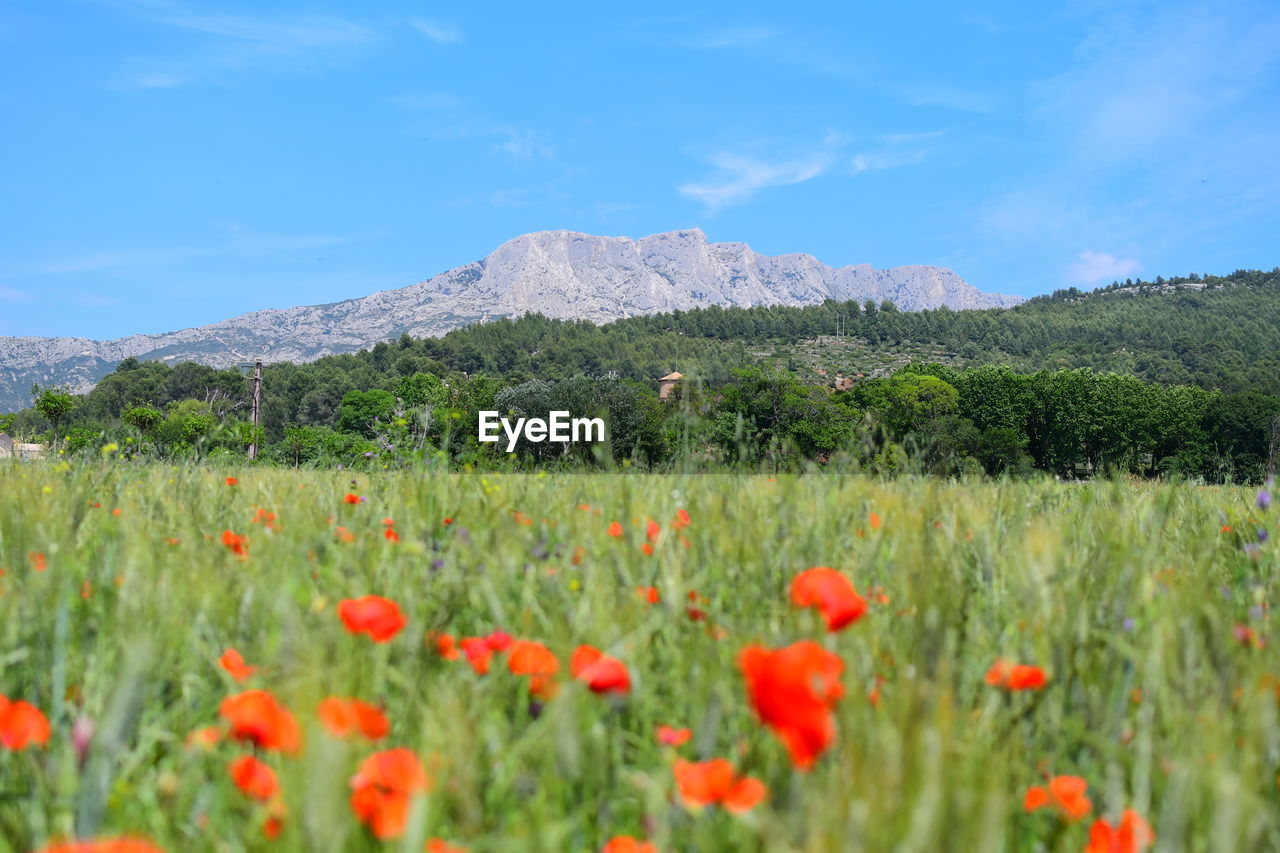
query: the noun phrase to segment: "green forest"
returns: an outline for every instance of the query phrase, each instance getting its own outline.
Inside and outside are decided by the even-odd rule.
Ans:
[[[0,419],[0,427],[16,435],[47,440],[65,455],[106,452],[167,459],[241,456],[254,444],[262,461],[280,464],[400,467],[428,460],[470,467],[797,467],[809,465],[882,473],[1027,475],[1039,470],[1068,478],[1120,471],[1142,476],[1180,475],[1214,482],[1259,481],[1275,468],[1280,430],[1280,269],[1117,283],[1096,291],[1062,290],[1011,309],[899,312],[889,303],[828,302],[811,307],[713,308],[627,319],[601,326],[534,315],[466,327],[436,339],[401,338],[355,354],[328,357],[309,364],[271,364],[263,370],[261,429],[250,426],[250,380],[239,371],[127,359],[85,396],[36,387],[32,408]],[[608,446],[523,444],[511,455],[476,441],[476,413],[484,408],[534,418],[555,409],[607,419]],[[670,400],[659,401],[656,378],[675,370],[685,375]],[[845,390],[835,389],[834,377],[854,377]]]

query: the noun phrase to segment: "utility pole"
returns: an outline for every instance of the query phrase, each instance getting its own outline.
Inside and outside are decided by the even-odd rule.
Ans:
[[[262,375],[262,360],[257,360],[254,366],[251,415],[254,441],[248,446],[248,458],[251,462],[256,459],[257,451],[257,445],[256,440],[260,424],[261,379]]]

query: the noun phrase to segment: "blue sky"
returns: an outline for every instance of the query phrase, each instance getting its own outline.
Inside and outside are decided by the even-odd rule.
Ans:
[[[906,2],[445,4],[403,0],[370,3],[197,0],[0,0],[0,335],[76,335],[103,338],[204,324],[258,308],[327,302],[406,285],[483,256],[513,235],[551,228],[634,236],[699,225],[712,240],[738,240],[766,253],[807,252],[830,264],[948,265],[980,288],[1026,295],[1124,278],[1280,266],[1280,3],[1268,2]]]

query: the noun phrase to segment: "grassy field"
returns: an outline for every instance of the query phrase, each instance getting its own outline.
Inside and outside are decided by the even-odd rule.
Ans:
[[[842,477],[351,475],[340,472],[35,465],[0,467],[0,694],[35,706],[50,724],[47,743],[0,749],[0,850],[33,851],[59,839],[142,836],[163,850],[419,850],[433,837],[473,851],[596,851],[617,834],[648,840],[661,851],[1084,851],[1095,819],[1114,821],[1128,808],[1150,821],[1157,849],[1184,851],[1280,850],[1278,662],[1269,623],[1279,564],[1272,542],[1255,545],[1277,511],[1258,508],[1255,490],[1138,484],[880,482]],[[748,645],[779,648],[808,639],[842,660],[834,739],[808,771],[795,768],[781,739],[753,712],[738,659]],[[371,755],[403,747],[421,763],[429,788],[412,787],[402,831],[382,842],[352,813],[352,778]],[[554,695],[530,696],[531,676],[512,674],[513,647],[494,652],[487,675],[442,654],[440,636],[485,637],[496,631],[543,643],[559,661]],[[676,762],[718,758],[767,786],[767,797],[745,812],[683,804],[672,775]],[[254,688],[269,691],[296,719],[302,743],[291,753],[229,738],[224,699]],[[870,603],[865,617],[831,634],[816,610],[796,607],[788,595],[794,576],[813,565],[837,568]],[[331,734],[316,709],[329,696],[360,698],[383,709],[391,729],[380,741]],[[386,643],[346,629],[339,603],[369,594],[396,601],[407,623]],[[1086,779],[1091,813],[1073,822],[1049,808],[1025,812],[1025,791],[1059,774]],[[625,665],[630,691],[597,694],[570,673],[570,657],[588,643]],[[1014,692],[986,683],[997,657],[1043,668],[1046,686]],[[259,801],[236,785],[227,766],[254,753],[277,777]],[[238,683],[218,659],[234,648],[254,670]],[[690,728],[686,744],[660,743],[659,725]]]

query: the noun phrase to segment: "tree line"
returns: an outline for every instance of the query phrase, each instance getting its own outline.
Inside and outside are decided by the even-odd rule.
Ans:
[[[1070,478],[1115,470],[1150,476],[1175,473],[1216,482],[1259,479],[1274,466],[1280,374],[1275,332],[1280,326],[1280,272],[1239,271],[1230,275],[1118,282],[1097,292],[1059,291],[1008,310],[898,312],[890,303],[829,302],[811,307],[712,308],[628,319],[601,326],[534,315],[466,327],[437,339],[401,339],[307,364],[272,364],[264,369],[261,429],[249,425],[249,380],[238,371],[125,359],[90,392],[77,398],[55,389],[34,389],[33,408],[0,419],[0,428],[32,437],[44,432],[70,454],[116,445],[129,454],[168,458],[236,454],[257,443],[266,460],[286,464],[404,464],[428,456],[459,464],[830,465],[893,471],[1028,473],[1039,470]],[[916,340],[952,349],[968,367],[915,363],[889,376],[862,380],[843,392],[756,363],[766,342],[795,342],[830,333],[837,325],[872,348]],[[522,444],[513,459],[476,444],[475,413],[483,408],[539,416],[558,408],[586,417],[604,413],[612,428],[609,449]],[[687,376],[668,403],[658,401],[653,378],[678,369]]]

